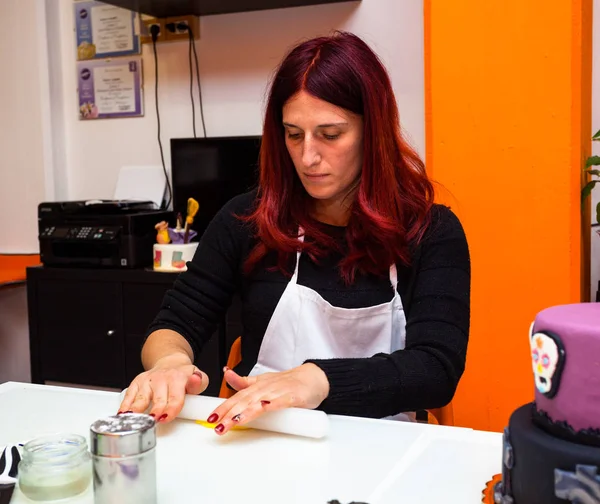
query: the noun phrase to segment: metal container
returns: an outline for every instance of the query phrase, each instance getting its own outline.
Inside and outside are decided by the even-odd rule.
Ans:
[[[90,426],[90,448],[93,464],[94,500],[95,504],[155,504],[157,500],[156,461],[156,424],[154,418],[146,414],[126,413],[98,420]]]

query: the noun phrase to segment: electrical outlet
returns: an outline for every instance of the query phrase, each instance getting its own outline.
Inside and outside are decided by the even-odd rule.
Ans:
[[[166,33],[165,24],[163,19],[154,18],[150,17],[146,17],[142,19],[140,33],[140,40],[142,44],[152,43],[152,38],[150,30],[151,26],[156,25],[159,27],[159,33],[157,39],[157,43],[163,42],[167,40]]]
[[[200,40],[200,25],[198,16],[188,15],[189,16],[170,17],[163,20],[165,28],[168,24],[172,24],[175,31],[166,30],[166,40],[170,41],[185,40],[189,40],[188,29],[183,29],[181,30],[176,27],[180,24],[184,24],[190,27],[192,31],[194,40]]]

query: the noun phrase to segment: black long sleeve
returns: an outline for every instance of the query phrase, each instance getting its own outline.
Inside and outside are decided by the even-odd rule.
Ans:
[[[330,383],[330,395],[319,408],[329,413],[374,417],[382,417],[405,411],[438,407],[449,403],[464,370],[470,318],[470,266],[467,242],[460,222],[448,208],[436,204],[432,216],[432,224],[408,268],[399,268],[400,292],[407,320],[405,349],[391,354],[358,359],[313,360],[326,374]],[[271,317],[289,279],[279,272],[270,270],[275,260],[274,256],[267,257],[262,266],[249,276],[242,275],[242,266],[254,242],[251,229],[234,216],[247,214],[253,206],[255,194],[249,193],[233,199],[215,217],[202,237],[197,251],[186,272],[181,273],[169,292],[147,334],[162,328],[172,329],[187,339],[197,357],[227,310],[235,293],[242,299],[242,361],[235,370],[246,375],[256,362],[261,342]],[[370,306],[389,301],[394,294],[387,279],[360,275],[352,286],[346,286],[339,277],[336,265],[340,258],[333,256],[315,265],[304,253],[300,261],[298,283],[314,289],[332,305],[347,308]],[[343,228],[330,227],[335,236],[344,237]]]

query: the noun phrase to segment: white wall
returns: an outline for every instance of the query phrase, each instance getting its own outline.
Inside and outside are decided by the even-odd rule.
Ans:
[[[46,56],[45,9],[44,3],[37,0],[3,0],[0,4],[0,17],[5,24],[0,33],[0,67],[2,71],[0,82],[0,189],[0,226],[3,230],[0,239],[0,253],[29,253],[38,251],[37,230],[37,204],[53,193],[53,179],[51,163],[51,141],[49,135],[48,69]],[[24,37],[23,25],[24,21],[30,27]]]
[[[595,0],[594,4],[593,35],[594,33],[593,48],[593,80],[592,87],[593,91],[592,126],[592,130],[591,135],[600,129],[600,0]],[[594,302],[600,279],[600,237],[597,233],[600,229],[600,227],[592,228],[591,245],[591,298]],[[597,185],[592,195],[592,218],[593,222],[595,218],[595,207],[600,201],[600,185]],[[593,142],[593,154],[600,155],[600,142]]]
[[[356,2],[205,17],[201,18],[201,39],[197,43],[208,136],[260,134],[265,93],[269,76],[289,46],[302,39],[340,29],[350,30],[365,38],[383,59],[390,72],[399,104],[403,124],[420,153],[424,152],[423,0],[365,0]],[[80,122],[77,117],[75,59],[75,35],[73,31],[72,0],[46,0],[48,8],[54,6],[48,17],[49,49],[51,78],[55,193],[59,199],[111,198],[120,166],[131,164],[161,164],[156,135],[156,117],[154,103],[154,61],[150,44],[143,47],[146,117]],[[159,44],[159,103],[166,162],[170,164],[169,137],[192,137],[187,42]],[[197,130],[201,135],[201,122],[197,116]]]

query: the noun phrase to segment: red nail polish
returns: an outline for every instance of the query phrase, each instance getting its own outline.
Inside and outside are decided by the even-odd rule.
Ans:
[[[226,372],[230,370],[231,369],[227,366],[226,365],[223,369],[223,372]]]
[[[122,411],[118,411],[117,415],[121,415],[123,412]]]
[[[222,424],[220,424],[215,427],[215,431],[220,434],[224,431],[224,425]]]
[[[264,406],[269,405],[270,403],[270,401],[266,400],[261,400],[261,405]]]
[[[238,414],[233,417],[232,416],[232,421],[235,422],[239,422],[241,419],[241,414]]]
[[[126,415],[128,413],[133,413],[133,411],[131,410],[127,411],[125,411]]]
[[[215,423],[218,419],[218,415],[213,413],[213,414],[210,415],[207,420],[208,423]]]
[[[151,413],[148,415],[151,416],[153,418],[155,418],[155,414]]]
[[[166,414],[164,414],[160,416],[158,420],[158,421],[162,421],[166,419],[169,416]]]

